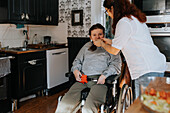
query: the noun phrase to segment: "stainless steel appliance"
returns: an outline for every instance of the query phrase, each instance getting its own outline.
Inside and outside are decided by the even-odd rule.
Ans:
[[[168,67],[166,71],[170,71],[170,24],[150,24],[149,26],[148,24],[150,32],[153,39],[154,44],[159,48],[160,52],[164,54],[166,57]]]
[[[68,71],[68,48],[62,48],[60,49],[47,50],[46,52],[47,64],[47,88],[48,90],[55,87],[56,86],[60,85],[68,81],[68,79],[69,78],[65,77],[65,73],[69,72]],[[48,91],[47,92],[48,94]]]
[[[147,15],[157,15],[166,14],[170,14],[170,0],[133,0],[133,3]]]
[[[132,0],[132,1],[139,9],[147,15],[147,23],[159,23],[170,22],[170,0]]]

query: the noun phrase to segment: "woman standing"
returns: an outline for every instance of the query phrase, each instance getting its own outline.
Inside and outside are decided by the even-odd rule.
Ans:
[[[154,44],[147,26],[145,22],[146,22],[146,18],[145,14],[140,11],[134,4],[131,4],[129,0],[105,0],[103,5],[105,8],[108,15],[113,19],[113,23],[112,27],[113,29],[113,33],[115,36],[113,40],[106,39],[106,38],[95,41],[94,44],[98,46],[98,47],[102,47],[110,53],[115,55],[119,53],[120,49],[123,54],[126,60],[130,73],[132,80],[135,80],[135,89],[136,99],[139,95],[139,82],[145,81],[147,77],[152,76],[156,76],[163,77],[166,69],[166,59],[165,57],[158,49]]]

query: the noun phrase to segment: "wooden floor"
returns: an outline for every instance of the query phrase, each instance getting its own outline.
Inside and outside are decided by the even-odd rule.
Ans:
[[[14,113],[55,113],[55,112],[57,105],[57,100],[59,96],[64,94],[67,90],[65,90],[61,92],[51,96],[43,96],[39,97],[24,101],[25,102],[21,102],[20,107],[18,110],[14,111]]]

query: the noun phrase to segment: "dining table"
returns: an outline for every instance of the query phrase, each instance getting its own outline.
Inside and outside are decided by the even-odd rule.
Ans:
[[[163,91],[162,90],[170,92],[170,77],[155,77],[149,84],[147,87],[148,88],[154,88],[159,91]],[[150,111],[147,111],[149,110],[145,108],[140,100],[140,98],[138,97],[125,112],[126,113],[150,113]]]

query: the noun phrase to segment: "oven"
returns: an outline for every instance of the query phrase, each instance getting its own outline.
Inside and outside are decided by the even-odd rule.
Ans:
[[[149,26],[148,24],[149,30],[153,39],[154,44],[157,46],[161,53],[163,53],[165,55],[168,67],[166,71],[170,72],[170,24],[150,24]]]
[[[11,59],[15,58],[11,56],[6,56],[6,54],[0,54],[0,62],[1,64],[0,69],[1,67],[0,72],[0,113],[4,113],[8,112],[12,110],[11,107],[12,109],[11,96],[11,89],[10,85],[11,81],[9,80],[11,80],[10,75],[10,70],[6,68],[7,69],[3,68],[2,70],[2,67],[4,67],[8,65],[9,67],[7,68],[10,68],[10,64],[9,65],[5,63],[9,63],[11,63],[7,61],[7,59]]]

